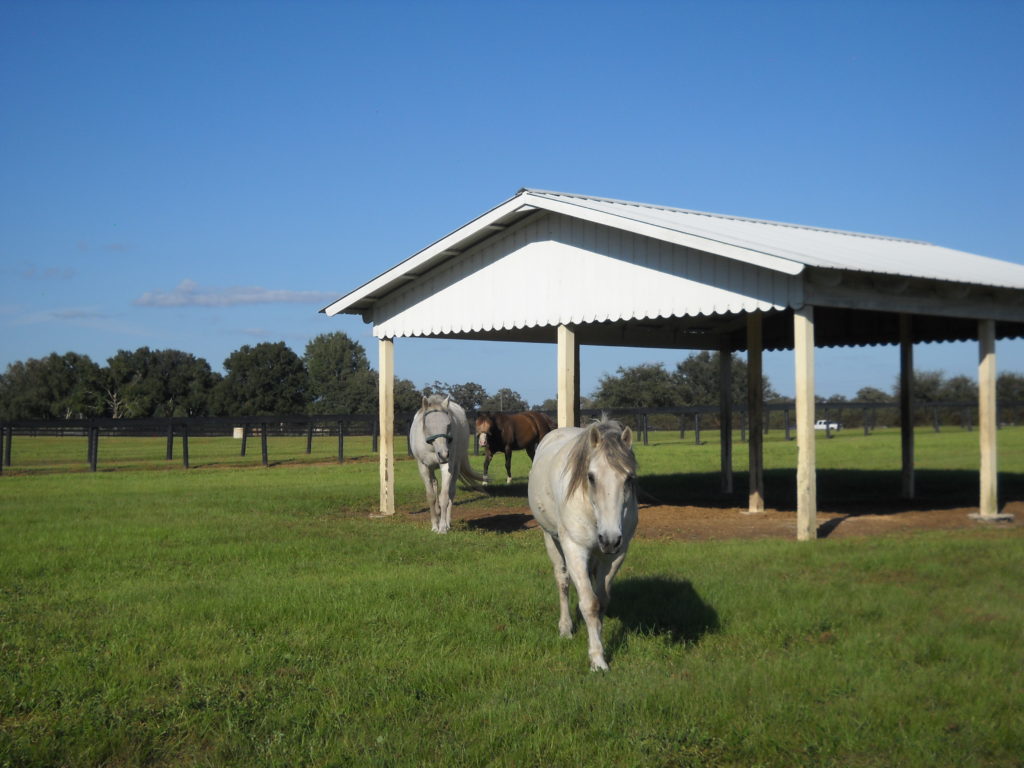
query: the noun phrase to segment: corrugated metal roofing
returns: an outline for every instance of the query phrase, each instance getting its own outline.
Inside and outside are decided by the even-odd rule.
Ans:
[[[643,223],[674,232],[687,234],[792,261],[806,266],[867,272],[1011,288],[1024,288],[1024,266],[918,241],[716,214],[603,198],[528,189],[521,192],[531,198],[558,202],[608,216]]]
[[[736,263],[777,273],[781,277],[795,277],[811,268],[959,283],[970,286],[1024,290],[1024,266],[917,241],[752,219],[603,198],[523,188],[517,194],[323,309],[326,314],[348,313],[361,314],[369,321],[380,322],[383,316],[372,317],[382,304],[394,304],[400,293],[409,298],[408,286],[435,272],[440,266],[479,250],[526,220],[551,213],[716,256]],[[524,317],[492,318],[494,328],[523,325]],[[636,318],[658,314],[649,308],[637,308]],[[644,303],[642,292],[635,300]]]

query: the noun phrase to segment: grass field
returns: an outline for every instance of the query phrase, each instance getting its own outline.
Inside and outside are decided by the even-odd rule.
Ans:
[[[15,465],[0,478],[0,766],[226,765],[231,766],[1020,766],[1024,748],[1024,573],[1024,534],[993,530],[830,541],[636,542],[619,580],[604,633],[613,671],[605,675],[588,672],[584,636],[559,639],[554,585],[538,531],[491,534],[462,528],[442,538],[429,532],[421,515],[368,520],[376,502],[377,467],[373,459],[333,465],[333,445],[307,459],[299,437],[292,455],[271,443],[271,468],[235,465],[237,442],[196,441],[192,471],[164,462],[162,440],[150,456],[140,441],[100,448],[102,472],[54,471],[54,446],[15,438]],[[898,437],[847,433],[819,444],[819,466],[889,477],[899,461]],[[651,445],[637,448],[644,481],[661,489],[680,466],[707,475],[717,468],[717,449],[652,435]],[[976,471],[976,433],[918,434],[918,464],[930,479]],[[1003,429],[999,438],[1003,485],[1015,489],[1024,470],[1024,430]],[[423,505],[412,462],[398,461],[398,506]],[[787,473],[793,444],[770,440],[766,462],[770,472]],[[513,467],[525,473],[526,459],[517,455]],[[473,497],[473,504],[510,503]]]

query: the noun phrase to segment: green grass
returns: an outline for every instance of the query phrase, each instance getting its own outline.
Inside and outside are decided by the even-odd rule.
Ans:
[[[1024,749],[1024,608],[1024,537],[1018,529],[797,543],[777,540],[691,543],[637,540],[618,582],[604,635],[613,671],[606,675],[588,672],[585,638],[559,639],[554,585],[538,531],[490,534],[459,527],[444,538],[430,533],[423,514],[367,519],[376,504],[377,466],[371,461],[238,468],[211,462],[191,471],[129,468],[123,471],[4,474],[0,481],[0,766],[200,765],[219,766],[578,766],[1019,766]],[[716,467],[717,447],[662,444],[653,437],[639,461],[656,478],[681,465],[708,473]],[[826,464],[831,451],[867,472],[890,472],[892,446],[875,434],[876,458],[850,433],[818,446]],[[968,440],[948,449],[920,433],[917,457],[942,471],[969,471]],[[399,461],[397,496],[401,509],[423,506],[413,463]],[[1015,430],[1001,431],[1001,465],[1012,480],[1024,467]],[[490,500],[464,492],[470,504],[512,503],[508,496]],[[777,472],[789,444],[771,445]]]

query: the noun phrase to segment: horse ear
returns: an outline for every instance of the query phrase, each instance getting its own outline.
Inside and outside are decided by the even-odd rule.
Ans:
[[[425,396],[423,396],[422,401],[422,409],[426,411],[428,404],[428,398]]]
[[[600,431],[596,427],[592,426],[589,429],[589,439],[591,447],[595,447],[600,443],[601,439]]]
[[[442,404],[442,408],[446,411],[448,410],[450,401],[450,395],[446,396]]]
[[[621,438],[626,448],[631,448],[633,435],[630,426],[625,426],[621,434]]]

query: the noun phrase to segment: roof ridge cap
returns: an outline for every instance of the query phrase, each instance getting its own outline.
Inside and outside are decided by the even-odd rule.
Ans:
[[[527,188],[523,187],[516,195],[531,194],[542,196],[554,196],[602,202],[647,209],[665,211],[712,218],[745,222],[770,226],[775,226],[871,239],[910,243],[922,245],[934,245],[930,242],[908,238],[835,229],[811,225],[799,224],[688,209],[605,197]]]

